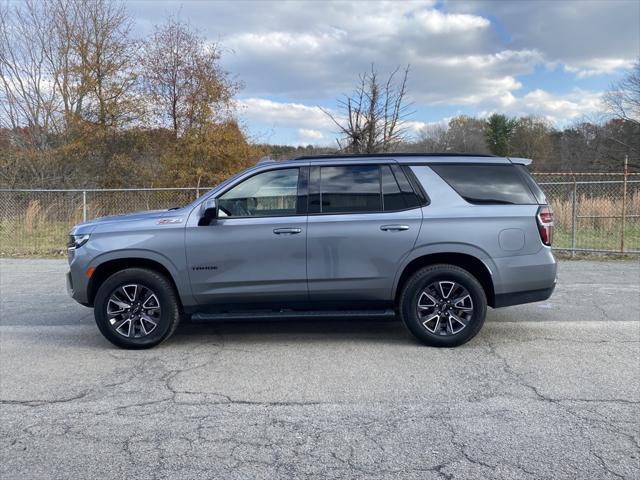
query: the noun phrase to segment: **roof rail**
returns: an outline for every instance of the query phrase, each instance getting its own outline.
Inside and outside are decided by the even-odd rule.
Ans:
[[[515,157],[507,157],[512,163],[517,164],[528,166],[529,165],[533,163],[532,159]]]
[[[491,154],[459,153],[454,153],[450,152],[442,153],[390,153],[386,152],[384,153],[356,154],[333,154],[311,155],[307,155],[295,158],[296,160],[313,159],[355,158],[362,158],[375,157],[379,158],[396,157],[494,157],[496,156]]]
[[[271,159],[268,155],[263,157],[256,163],[256,165],[260,165],[262,164],[275,162],[275,160]]]

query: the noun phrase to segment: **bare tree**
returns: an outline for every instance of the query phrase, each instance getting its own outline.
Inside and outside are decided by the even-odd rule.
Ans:
[[[172,129],[176,137],[187,130],[200,127],[208,122],[224,119],[230,111],[230,102],[240,85],[230,80],[226,72],[219,65],[220,53],[217,45],[208,43],[187,25],[174,18],[169,18],[164,24],[156,27],[154,33],[145,44],[140,59],[143,69],[145,91],[150,98],[158,125]]]
[[[106,126],[113,126],[130,120],[140,103],[133,95],[136,78],[134,52],[135,43],[130,37],[131,21],[122,4],[103,0],[49,0],[45,1],[27,0],[10,8],[0,8],[0,88],[2,116],[2,125],[14,129],[25,125],[32,134],[39,133],[42,141],[51,131],[60,132],[71,116]]]
[[[50,23],[41,4],[28,0],[22,5],[12,8],[0,6],[0,125],[14,130],[20,127],[26,126],[34,146],[42,146],[53,124],[57,100],[55,89],[51,83],[51,72],[47,61],[45,47],[50,41]]]
[[[321,109],[338,127],[341,138],[337,139],[339,149],[351,153],[366,153],[385,152],[389,151],[405,140],[406,134],[405,121],[412,113],[410,104],[406,103],[407,83],[409,71],[409,66],[400,72],[400,67],[396,68],[388,77],[386,81],[381,82],[375,69],[372,64],[371,70],[359,76],[359,83],[355,91],[350,95],[338,100],[338,108],[341,114],[337,116],[325,109]]]
[[[640,125],[640,59],[638,59],[631,70],[620,82],[615,85],[605,94],[604,99],[605,104],[609,112],[616,118],[634,123],[636,125]]]

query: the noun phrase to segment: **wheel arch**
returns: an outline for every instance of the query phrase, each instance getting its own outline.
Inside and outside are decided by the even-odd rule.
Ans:
[[[158,261],[152,259],[140,257],[124,257],[107,260],[96,266],[88,284],[88,302],[89,306],[94,306],[95,297],[100,287],[104,282],[108,278],[115,273],[130,268],[143,268],[155,271],[166,277],[178,293],[178,298],[180,301],[180,296],[178,286],[174,277],[168,268]]]
[[[495,305],[495,299],[494,280],[490,269],[485,262],[473,254],[451,251],[453,252],[439,252],[429,253],[417,256],[412,259],[405,265],[400,274],[394,288],[394,301],[397,302],[400,297],[403,287],[411,276],[417,271],[425,267],[436,264],[449,264],[457,266],[466,270],[476,278],[482,286],[486,296],[488,305],[492,307]]]

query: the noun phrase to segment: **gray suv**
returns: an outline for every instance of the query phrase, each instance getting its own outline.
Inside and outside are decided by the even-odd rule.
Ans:
[[[147,348],[159,344],[174,332],[181,318],[190,318],[195,321],[247,319],[387,317],[398,315],[413,335],[428,346],[451,347],[465,343],[477,334],[485,321],[487,305],[494,308],[544,300],[550,297],[556,282],[556,263],[551,250],[553,216],[543,194],[526,169],[531,160],[477,155],[386,154],[361,156],[304,157],[280,162],[267,160],[227,180],[191,204],[180,208],[100,218],[75,226],[70,233],[68,252],[70,270],[66,279],[70,295],[81,304],[93,307],[98,328],[109,341],[123,348]]]

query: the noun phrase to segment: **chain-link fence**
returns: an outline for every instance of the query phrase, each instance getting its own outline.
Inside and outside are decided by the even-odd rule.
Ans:
[[[29,256],[33,255],[48,256],[65,254],[67,238],[70,227],[85,220],[108,215],[114,215],[146,210],[165,209],[184,205],[190,203],[207,190],[195,188],[155,188],[151,189],[97,189],[75,190],[44,190],[38,189],[0,190],[0,256]]]
[[[13,190],[0,190],[0,256],[51,256],[64,254],[68,231],[71,226],[84,220],[101,216],[119,214],[143,210],[164,209],[188,204],[207,190],[203,188],[159,189]],[[554,209],[555,227],[554,249],[578,252],[590,252],[640,254],[640,176],[632,174],[623,175],[563,174],[538,174],[536,178]]]
[[[555,228],[554,235],[554,249],[575,252],[590,252],[632,254],[640,254],[640,177],[632,174],[619,176],[610,174],[604,178],[587,175],[580,175],[559,177],[557,174],[536,176],[538,183],[544,191],[554,211]]]

